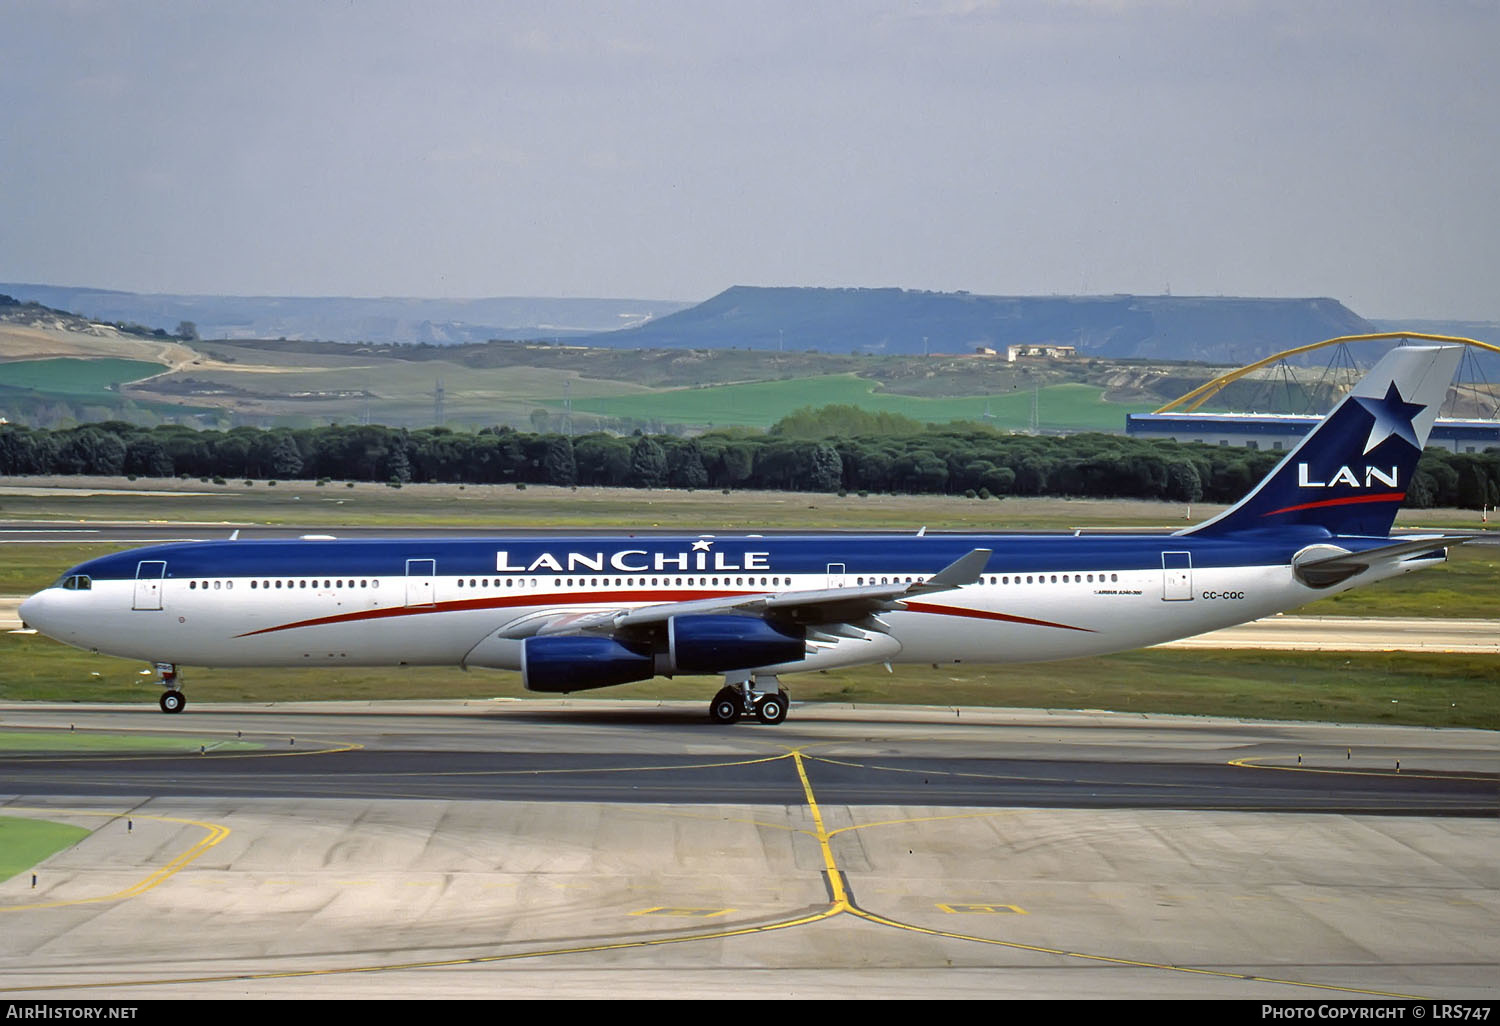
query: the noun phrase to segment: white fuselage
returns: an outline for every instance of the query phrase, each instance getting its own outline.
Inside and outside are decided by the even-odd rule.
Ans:
[[[155,662],[213,666],[460,665],[519,670],[528,621],[722,596],[772,594],[911,580],[910,572],[851,571],[840,563],[841,573],[529,573],[382,575],[168,576],[155,581],[94,579],[86,590],[49,589],[28,600],[21,611],[26,622],[58,640],[94,651]],[[785,673],[873,662],[1034,662],[1100,654],[1150,645],[1256,619],[1353,586],[1314,590],[1295,579],[1290,563],[1167,569],[1075,568],[1067,570],[986,571],[977,583],[914,599],[880,615],[882,630],[847,630],[843,636],[812,643],[805,659],[765,669]],[[1431,563],[1427,559],[1360,575],[1360,584]]]

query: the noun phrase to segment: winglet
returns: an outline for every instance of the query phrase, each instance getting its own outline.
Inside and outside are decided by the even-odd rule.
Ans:
[[[920,584],[914,584],[906,591],[910,594],[946,590],[980,582],[978,581],[994,550],[987,548],[975,548],[939,571],[926,581]]]

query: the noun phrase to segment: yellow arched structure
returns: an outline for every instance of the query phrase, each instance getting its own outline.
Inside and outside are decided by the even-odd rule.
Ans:
[[[1289,357],[1333,345],[1354,341],[1404,339],[1459,343],[1480,348],[1491,352],[1500,353],[1500,346],[1469,338],[1408,332],[1387,332],[1341,336],[1283,351],[1220,376],[1193,390],[1153,412],[1159,414],[1171,412],[1182,406],[1181,412],[1193,412],[1230,383],[1255,371]]]

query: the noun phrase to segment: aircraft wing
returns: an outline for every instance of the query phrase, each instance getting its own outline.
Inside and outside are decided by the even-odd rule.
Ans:
[[[902,608],[902,598],[948,590],[977,582],[992,553],[992,549],[976,548],[923,581],[779,592],[765,592],[655,604],[640,607],[561,613],[527,621],[501,633],[513,637],[584,633],[610,635],[647,631],[666,624],[671,617],[685,615],[749,615],[773,617],[801,625],[855,623],[882,612]]]

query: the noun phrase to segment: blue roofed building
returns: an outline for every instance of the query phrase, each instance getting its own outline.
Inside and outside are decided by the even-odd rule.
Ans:
[[[1290,450],[1322,418],[1303,415],[1243,413],[1174,413],[1127,414],[1126,434],[1134,437],[1170,439],[1176,441],[1274,451]],[[1438,418],[1427,444],[1454,452],[1478,453],[1492,447],[1500,447],[1500,420],[1465,420]]]

